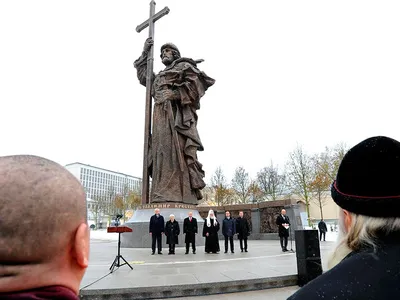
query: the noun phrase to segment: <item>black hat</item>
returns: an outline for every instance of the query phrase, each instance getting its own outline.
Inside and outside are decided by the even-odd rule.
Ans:
[[[375,217],[400,217],[400,143],[393,139],[381,136],[377,136],[365,140],[355,146],[346,153],[339,167],[337,176],[331,188],[332,198],[340,207],[353,213]]]

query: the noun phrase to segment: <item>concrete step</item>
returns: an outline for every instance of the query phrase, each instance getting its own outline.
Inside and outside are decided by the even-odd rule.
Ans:
[[[102,299],[116,300],[117,299],[160,299],[180,297],[199,296],[241,292],[293,286],[297,285],[297,275],[289,275],[285,276],[243,280],[238,280],[222,282],[206,283],[179,285],[148,287],[143,287],[115,289],[97,289],[81,290],[80,294],[80,298],[93,300]]]

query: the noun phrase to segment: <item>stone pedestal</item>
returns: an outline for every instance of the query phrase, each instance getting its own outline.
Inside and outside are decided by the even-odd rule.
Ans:
[[[193,217],[197,219],[198,227],[198,233],[196,237],[196,246],[204,246],[205,240],[202,236],[204,221],[201,217],[195,206],[182,204],[168,203],[161,204],[154,204],[142,205],[135,210],[133,217],[124,224],[124,226],[130,227],[134,232],[121,234],[121,247],[126,248],[151,248],[152,239],[149,233],[149,221],[154,212],[155,208],[160,208],[160,213],[164,218],[166,223],[169,219],[170,214],[174,214],[176,220],[179,224],[180,228],[179,243],[176,247],[181,247],[185,246],[184,240],[185,236],[183,233],[183,222],[190,211],[193,213]],[[163,248],[167,248],[166,237],[162,236],[162,242]]]

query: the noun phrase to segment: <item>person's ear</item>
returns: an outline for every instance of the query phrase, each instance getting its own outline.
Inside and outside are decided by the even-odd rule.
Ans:
[[[352,222],[352,217],[350,213],[348,211],[343,209],[344,217],[344,223],[346,230],[346,232],[348,232],[351,226]]]
[[[74,248],[76,263],[77,263],[79,267],[86,269],[88,267],[89,255],[89,251],[90,239],[88,225],[85,223],[81,223],[78,228],[75,235],[74,244]]]

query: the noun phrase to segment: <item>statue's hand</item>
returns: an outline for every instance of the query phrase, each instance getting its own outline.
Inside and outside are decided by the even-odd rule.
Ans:
[[[164,100],[169,101],[178,100],[179,98],[178,94],[177,92],[170,89],[165,89],[167,90],[163,90],[163,96]]]
[[[150,50],[154,43],[153,39],[150,37],[148,38],[147,38],[144,44],[144,46],[143,51],[148,52]]]

